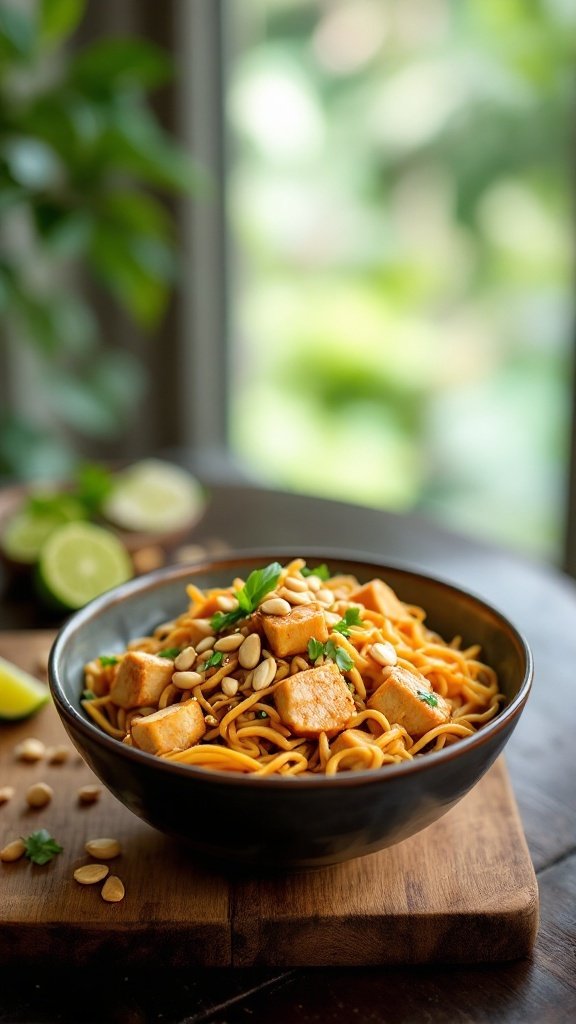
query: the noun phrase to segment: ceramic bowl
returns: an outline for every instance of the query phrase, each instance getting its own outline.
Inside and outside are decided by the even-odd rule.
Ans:
[[[191,566],[171,567],[134,580],[99,597],[69,619],[59,633],[51,653],[49,676],[55,705],[74,744],[103,783],[129,809],[154,826],[188,843],[193,857],[237,866],[300,868],[319,866],[366,855],[405,839],[441,817],[477,783],[503,749],[517,723],[529,695],[533,660],[525,640],[503,615],[478,598],[447,583],[412,571],[317,550],[299,552],[311,565],[327,561],[332,572],[352,573],[362,582],[379,575],[391,585],[402,600],[426,608],[428,625],[446,638],[461,634],[465,644],[481,643],[483,659],[495,668],[508,701],[499,715],[473,735],[437,752],[377,770],[348,772],[329,777],[260,777],[207,770],[168,762],[110,738],[87,718],[80,705],[84,664],[102,652],[122,650],[129,641],[182,612],[187,607],[186,584],[192,581],[202,588],[229,585],[232,579],[274,561],[287,562],[295,553],[234,554]]]

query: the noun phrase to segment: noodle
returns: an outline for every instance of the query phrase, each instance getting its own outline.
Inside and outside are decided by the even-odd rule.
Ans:
[[[188,587],[189,606],[180,616],[157,627],[151,635],[132,640],[123,652],[92,659],[85,668],[83,709],[110,736],[172,762],[225,772],[293,776],[374,770],[430,754],[471,735],[497,714],[504,700],[495,671],[480,660],[481,648],[474,642],[463,648],[461,636],[446,641],[425,626],[426,610],[403,603],[382,579],[360,583],[354,576],[328,576],[325,566],[309,571],[303,559],[295,559],[283,568],[276,563],[250,574],[247,580],[235,579],[229,587],[203,591],[193,584]]]

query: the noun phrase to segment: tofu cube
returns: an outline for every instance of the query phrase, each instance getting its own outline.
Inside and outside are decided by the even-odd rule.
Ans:
[[[350,602],[359,603],[369,610],[377,612],[393,621],[405,621],[409,619],[410,615],[391,587],[379,579],[373,579],[349,595]]]
[[[283,723],[296,735],[308,738],[318,738],[323,731],[330,737],[343,730],[355,711],[354,701],[343,677],[334,662],[330,661],[319,667],[297,673],[284,680],[278,687],[274,695],[277,709]]]
[[[345,729],[337,738],[331,746],[331,752],[334,753],[359,747],[373,745],[373,737],[358,729],[353,728],[351,729]]]
[[[390,723],[402,725],[413,739],[417,739],[431,729],[448,721],[451,715],[450,706],[440,694],[434,693],[430,684],[425,677],[397,666],[390,670],[386,679],[372,695],[368,701],[367,706],[383,713]]]
[[[268,643],[275,657],[288,657],[306,652],[309,640],[313,637],[323,643],[327,640],[329,635],[323,608],[319,603],[314,602],[309,604],[297,605],[287,614],[283,616],[266,614],[261,613],[261,622]]]
[[[171,660],[147,653],[138,651],[130,651],[123,657],[110,690],[110,695],[114,703],[125,709],[155,705],[164,689],[171,681],[174,666]]]
[[[202,738],[206,731],[204,716],[199,703],[194,697],[185,702],[169,706],[150,715],[134,720],[131,725],[131,736],[134,745],[147,752],[159,755],[175,750],[184,750],[194,745]]]

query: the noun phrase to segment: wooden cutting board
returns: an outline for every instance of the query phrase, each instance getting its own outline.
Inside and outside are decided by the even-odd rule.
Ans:
[[[34,718],[23,723],[0,726],[0,786],[15,786],[15,797],[0,807],[0,845],[46,827],[65,850],[43,868],[24,860],[0,866],[0,964],[35,962],[83,965],[112,962],[128,965],[181,966],[235,966],[362,965],[437,962],[485,962],[526,956],[534,942],[538,923],[538,887],[502,758],[463,801],[427,830],[388,850],[333,867],[275,877],[231,877],[196,865],[180,844],[145,825],[105,790],[95,805],[80,807],[76,790],[95,778],[74,750],[66,764],[24,764],[14,759],[14,746],[26,736],[36,736],[47,744],[70,743],[51,704]],[[81,886],[72,878],[75,868],[91,860],[83,851],[86,840],[105,836],[119,839],[123,854],[109,865],[126,885],[125,900],[111,905],[100,898],[101,885]],[[39,675],[52,637],[51,633],[0,633],[0,654]],[[28,810],[24,793],[33,782],[44,780],[54,789],[54,799],[44,810]]]

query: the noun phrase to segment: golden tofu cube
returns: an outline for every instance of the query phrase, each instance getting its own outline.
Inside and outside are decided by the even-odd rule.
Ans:
[[[206,731],[204,716],[199,703],[194,697],[185,702],[169,706],[150,715],[134,720],[131,725],[132,742],[141,750],[158,755],[167,753],[174,750],[184,750],[194,745],[202,738]]]
[[[373,579],[349,595],[349,601],[353,603],[358,602],[368,609],[379,613],[393,621],[405,621],[409,619],[410,615],[391,587],[379,579]]]
[[[435,693],[425,677],[397,666],[389,671],[386,679],[372,695],[368,701],[367,706],[384,714],[391,725],[396,724],[403,726],[412,738],[417,739],[431,729],[448,721],[451,715],[450,706],[440,694]]]
[[[373,746],[373,737],[358,729],[353,728],[349,729],[345,729],[337,738],[331,746],[331,753],[337,753],[343,750],[347,750],[365,746]]]
[[[343,677],[334,662],[330,661],[319,667],[297,673],[284,680],[275,692],[275,702],[282,721],[296,735],[309,738],[318,738],[323,731],[330,737],[344,729],[356,709],[351,693]]]
[[[171,682],[174,666],[171,660],[140,651],[130,651],[123,657],[110,690],[110,695],[114,703],[125,709],[155,705],[166,686]]]
[[[329,635],[324,615],[323,607],[318,603],[314,602],[309,604],[297,605],[287,614],[282,616],[261,613],[261,621],[267,641],[274,655],[281,658],[288,657],[306,652],[309,640],[314,638],[323,643],[327,640]]]

